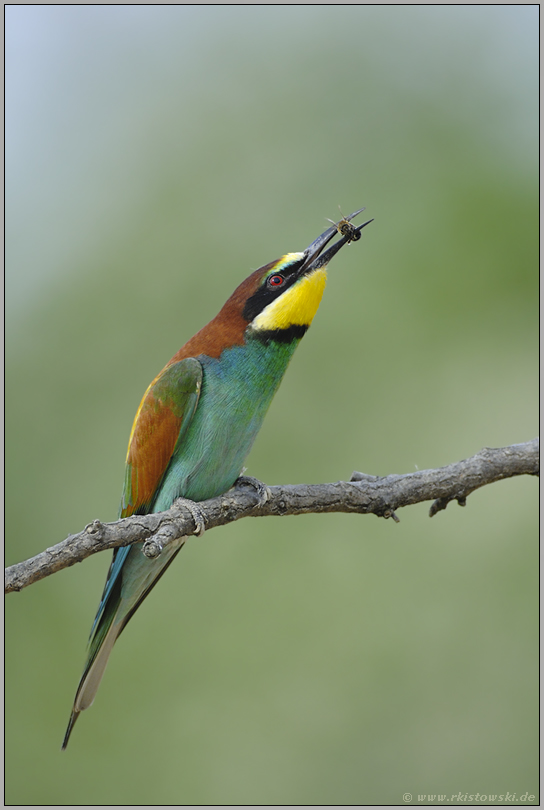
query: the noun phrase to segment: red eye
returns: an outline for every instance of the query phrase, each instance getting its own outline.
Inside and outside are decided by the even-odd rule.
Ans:
[[[278,274],[274,274],[268,278],[267,282],[270,287],[277,287],[281,286],[284,282],[284,278],[282,275]]]

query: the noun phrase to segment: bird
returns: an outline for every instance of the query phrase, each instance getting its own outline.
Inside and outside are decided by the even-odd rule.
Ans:
[[[178,351],[148,386],[137,411],[129,438],[119,518],[167,510],[180,498],[194,516],[195,535],[205,528],[197,503],[225,493],[240,479],[244,463],[293,354],[316,314],[325,288],[328,263],[343,246],[359,238],[361,231],[372,219],[359,226],[351,226],[343,236],[335,222],[302,252],[288,253],[252,272],[235,290],[217,315]],[[115,549],[89,640],[87,659],[76,693],[62,748],[66,750],[77,716],[92,705],[113,646],[132,616],[179,552],[185,541],[185,537],[168,544],[157,557],[146,556],[143,542]],[[361,208],[341,221],[348,223],[365,209]],[[342,238],[324,250],[339,232]]]

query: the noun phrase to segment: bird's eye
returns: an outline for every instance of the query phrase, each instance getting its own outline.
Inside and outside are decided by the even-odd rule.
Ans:
[[[282,275],[278,274],[274,274],[267,279],[267,283],[269,287],[278,287],[283,285],[285,279]]]

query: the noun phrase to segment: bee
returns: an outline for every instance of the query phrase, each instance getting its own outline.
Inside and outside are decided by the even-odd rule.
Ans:
[[[336,228],[339,234],[348,238],[348,243],[359,240],[361,237],[360,229],[355,226],[347,219],[344,216],[341,211],[342,219],[337,223],[327,218]]]

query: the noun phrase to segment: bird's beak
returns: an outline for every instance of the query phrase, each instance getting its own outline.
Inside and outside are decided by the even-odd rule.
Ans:
[[[313,241],[305,251],[305,258],[298,274],[302,275],[327,265],[334,255],[346,244],[355,240],[358,236],[354,238],[354,234],[360,234],[361,229],[374,220],[370,220],[357,227],[354,227],[351,235],[345,235],[327,250],[323,254],[322,252],[326,246],[334,237],[339,232],[337,225],[344,220],[349,222],[365,209],[361,208],[355,212],[343,218],[338,224],[334,224]]]

